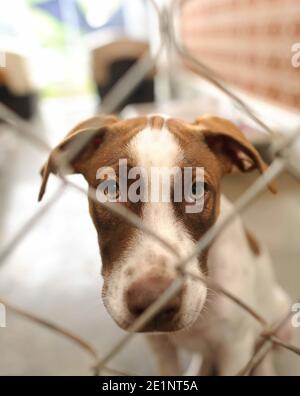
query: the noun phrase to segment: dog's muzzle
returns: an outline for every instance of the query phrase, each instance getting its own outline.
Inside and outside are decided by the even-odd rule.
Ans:
[[[166,276],[151,276],[147,275],[139,278],[133,281],[125,293],[125,302],[129,312],[134,320],[136,319],[159,298],[166,289],[171,286],[174,279]],[[140,330],[141,332],[158,331],[170,331],[175,330],[181,306],[183,290],[182,288],[177,295],[166,303],[163,308],[159,311],[151,321]]]

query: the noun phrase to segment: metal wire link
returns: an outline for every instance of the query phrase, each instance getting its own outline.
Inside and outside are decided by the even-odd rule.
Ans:
[[[120,350],[125,347],[134,336],[135,332],[143,328],[164,306],[171,299],[179,292],[186,277],[191,277],[232,301],[259,323],[261,327],[261,332],[257,342],[258,347],[247,364],[237,375],[250,375],[275,344],[300,356],[300,349],[277,338],[276,333],[290,318],[290,313],[278,323],[271,324],[250,306],[217,283],[203,276],[197,276],[187,269],[187,264],[201,253],[229,224],[252,203],[266,187],[268,183],[285,170],[291,171],[289,164],[289,150],[300,136],[300,127],[291,137],[286,139],[276,151],[277,155],[267,171],[254,182],[235,203],[233,212],[228,215],[220,224],[212,226],[197,243],[192,253],[186,257],[181,257],[173,246],[156,232],[145,225],[138,216],[126,208],[117,206],[110,203],[100,203],[96,198],[95,190],[91,188],[87,191],[64,177],[67,171],[71,166],[71,161],[91,138],[90,134],[87,141],[82,140],[71,145],[68,158],[58,155],[55,160],[58,171],[57,175],[62,183],[52,198],[25,223],[11,240],[0,252],[0,267],[24,237],[27,237],[32,229],[64,192],[67,187],[75,189],[80,193],[88,196],[146,234],[165,249],[175,256],[178,276],[174,282],[161,295],[130,327],[127,334],[114,344],[107,354],[99,358],[96,350],[79,337],[24,310],[13,306],[6,302],[6,306],[18,314],[41,325],[45,326],[71,339],[91,354],[95,362],[92,368],[93,372],[98,375],[103,370],[122,375],[135,375],[107,367],[107,365]],[[168,6],[160,8],[154,0],[149,0],[158,16],[161,38],[161,43],[155,55],[146,54],[132,66],[128,72],[120,79],[104,99],[102,109],[102,113],[112,113],[156,64],[164,48],[172,48],[179,57],[194,66],[194,71],[202,78],[215,86],[259,126],[273,138],[275,133],[266,123],[261,120],[249,106],[240,98],[208,67],[201,61],[197,59],[182,44],[177,36],[175,25],[177,14],[188,0],[176,0]],[[0,116],[12,126],[15,133],[25,139],[39,150],[50,153],[50,147],[41,139],[34,134],[30,124],[22,120],[6,107],[0,103]]]

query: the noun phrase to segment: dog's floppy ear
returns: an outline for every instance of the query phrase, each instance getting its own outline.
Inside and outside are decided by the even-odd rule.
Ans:
[[[262,175],[268,167],[261,157],[259,153],[251,143],[237,127],[229,121],[225,119],[210,115],[204,115],[196,119],[195,125],[201,130],[210,149],[223,159],[224,173],[230,173],[234,168],[238,168],[241,172],[248,172],[257,168]],[[272,182],[268,184],[268,188],[274,193],[276,193],[276,188],[275,183]]]
[[[69,132],[63,140],[52,150],[46,163],[41,170],[42,181],[39,193],[38,200],[42,199],[45,192],[49,176],[52,173],[56,174],[59,170],[58,164],[64,167],[64,174],[78,173],[82,173],[87,159],[91,157],[92,155],[101,144],[107,126],[119,120],[113,116],[94,117],[79,124]]]

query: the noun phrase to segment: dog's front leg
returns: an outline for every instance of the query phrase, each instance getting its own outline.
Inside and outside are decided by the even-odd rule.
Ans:
[[[168,336],[159,334],[160,335],[147,335],[147,339],[155,356],[155,358],[159,368],[159,375],[180,375],[181,373],[178,355],[176,346],[173,344]]]
[[[250,332],[242,337],[234,339],[230,342],[229,342],[228,338],[226,343],[221,344],[217,352],[216,361],[217,375],[222,376],[231,376],[236,375],[244,368],[251,358],[254,351],[254,347],[255,343],[254,338],[251,332]]]
[[[276,372],[274,366],[273,357],[273,353],[271,350],[268,354],[258,366],[254,371],[252,374],[254,376],[275,376],[276,374]]]

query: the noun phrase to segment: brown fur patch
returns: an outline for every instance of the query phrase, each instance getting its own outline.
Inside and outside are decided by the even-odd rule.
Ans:
[[[5,85],[6,81],[6,76],[4,72],[0,69],[0,85]]]

